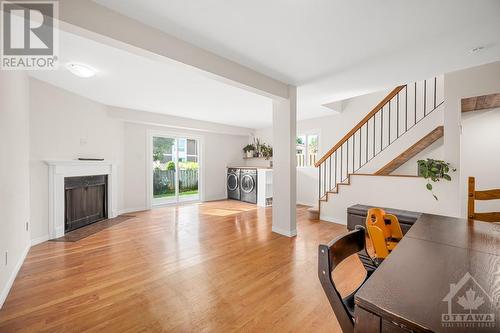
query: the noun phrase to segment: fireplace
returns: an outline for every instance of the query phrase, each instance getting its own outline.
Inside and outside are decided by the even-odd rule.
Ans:
[[[107,189],[108,183],[107,175],[95,175],[91,176],[65,177],[64,182],[65,223],[63,231],[68,232],[104,219],[108,218],[108,202],[107,197],[108,193]]]
[[[105,193],[106,203],[105,214],[101,214],[109,219],[118,216],[117,169],[117,165],[110,161],[90,161],[68,160],[47,160],[49,181],[49,234],[47,239],[56,239],[65,235],[66,208],[66,199],[65,180],[68,178],[77,178],[91,176],[97,176],[101,177],[106,176],[106,186],[107,190]]]

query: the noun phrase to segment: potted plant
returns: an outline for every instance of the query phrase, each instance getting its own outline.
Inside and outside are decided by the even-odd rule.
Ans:
[[[244,153],[245,153],[247,158],[251,158],[254,157],[255,147],[253,144],[247,144],[243,149]]]
[[[425,160],[417,160],[418,168],[418,175],[425,178],[427,181],[426,187],[432,194],[435,199],[438,200],[438,197],[434,194],[433,190],[433,186],[431,183],[431,181],[436,183],[442,179],[449,181],[451,181],[451,177],[449,174],[450,170],[454,172],[456,171],[456,168],[451,168],[450,163],[440,160],[435,160],[429,158]]]
[[[262,144],[260,148],[261,155],[267,160],[269,160],[273,155],[273,149],[270,145]]]
[[[258,138],[254,138],[254,146],[255,150],[254,153],[254,157],[260,157],[261,151],[261,146],[260,139]]]

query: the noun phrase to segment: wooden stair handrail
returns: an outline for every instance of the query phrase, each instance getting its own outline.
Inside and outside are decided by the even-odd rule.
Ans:
[[[354,127],[335,145],[320,159],[315,163],[315,167],[318,167],[325,161],[338,149],[356,132],[362,127],[364,126],[366,122],[384,106],[403,89],[407,85],[402,85],[395,88],[379,103]]]

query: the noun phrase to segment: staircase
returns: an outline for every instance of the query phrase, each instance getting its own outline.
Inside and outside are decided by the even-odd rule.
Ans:
[[[375,173],[375,175],[389,175],[412,158],[439,139],[444,135],[444,126],[438,126],[432,131],[406,150]]]
[[[319,211],[321,208],[321,204],[329,201],[331,196],[338,193],[341,187],[350,185],[351,175],[388,176],[395,170],[443,136],[444,130],[443,126],[438,126],[419,138],[415,138],[409,147],[402,149],[396,157],[390,159],[379,168],[366,173],[376,157],[379,162],[389,148],[400,148],[400,139],[404,137],[412,139],[412,135],[406,135],[444,103],[442,84],[442,77],[434,77],[434,78],[396,87],[381,101],[314,165],[318,168],[319,178]],[[398,141],[398,145],[393,144]]]

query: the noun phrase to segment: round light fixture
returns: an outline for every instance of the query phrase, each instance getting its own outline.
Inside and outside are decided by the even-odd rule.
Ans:
[[[89,78],[95,76],[97,72],[97,70],[87,65],[76,63],[67,63],[66,67],[71,73],[79,77],[84,78]]]
[[[485,49],[485,47],[483,46],[479,46],[475,47],[469,50],[470,53],[477,53]]]

